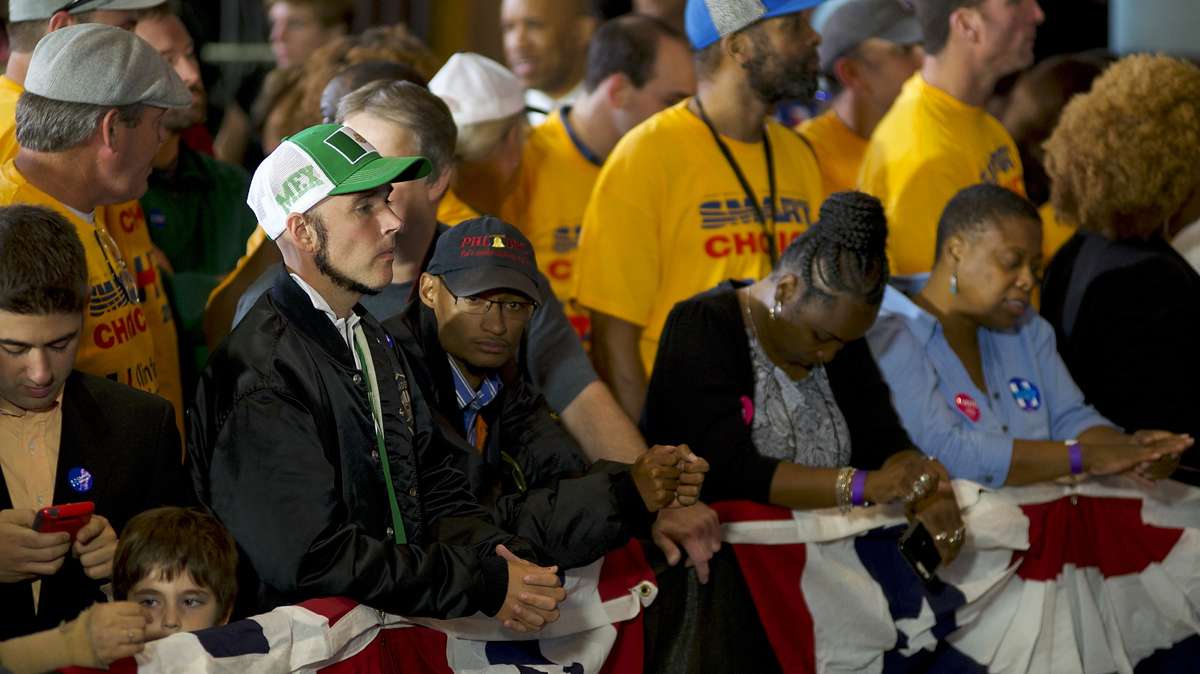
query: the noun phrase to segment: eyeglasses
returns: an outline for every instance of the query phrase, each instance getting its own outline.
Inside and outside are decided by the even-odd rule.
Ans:
[[[488,314],[494,306],[498,306],[502,314],[521,319],[528,319],[538,306],[536,302],[511,300],[491,300],[475,296],[468,296],[460,297],[456,295],[446,286],[447,292],[454,298],[456,305],[461,306],[466,313],[481,315]]]
[[[64,11],[69,12],[82,6],[96,1],[98,0],[73,0],[54,11],[55,14]]]
[[[130,304],[140,304],[141,300],[135,277],[129,270],[116,242],[108,231],[96,225],[94,231],[96,240],[102,252],[111,275],[121,289]]]

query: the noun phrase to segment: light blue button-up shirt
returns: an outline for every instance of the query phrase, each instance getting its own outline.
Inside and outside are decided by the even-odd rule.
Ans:
[[[1057,351],[1054,329],[1031,308],[1010,333],[979,328],[978,336],[987,391],[980,391],[946,340],[938,320],[892,286],[888,286],[877,322],[867,334],[868,343],[893,394],[893,402],[904,426],[918,447],[944,464],[953,477],[975,481],[995,489],[1005,484],[1011,464],[1013,440],[1068,440],[1095,426],[1114,426],[1085,401]],[[915,291],[922,287],[928,275],[898,280]]]

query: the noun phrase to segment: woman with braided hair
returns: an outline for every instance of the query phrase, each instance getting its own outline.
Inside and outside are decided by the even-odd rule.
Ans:
[[[1030,308],[1031,295],[1041,273],[1042,225],[1038,212],[1028,200],[1002,187],[985,184],[962,189],[947,205],[938,224],[934,268],[929,275],[894,281],[912,291],[909,296],[895,287],[887,288],[879,318],[868,334],[868,342],[891,389],[900,418],[918,446],[944,463],[953,477],[972,480],[992,488],[1058,479],[1124,473],[1150,479],[1170,475],[1179,454],[1191,444],[1191,437],[1158,431],[1142,431],[1128,436],[1087,404],[1058,353],[1053,328]]]
[[[882,207],[877,199],[857,191],[832,194],[821,207],[819,222],[788,246],[772,274],[757,283],[730,281],[676,305],[665,323],[643,416],[643,429],[649,441],[685,443],[711,463],[703,493],[708,501],[742,499],[803,509],[908,501],[911,515],[924,522],[946,563],[952,560],[963,540],[963,527],[944,467],[915,450],[892,408],[889,391],[862,337],[875,320],[889,276],[885,247],[887,229]]]

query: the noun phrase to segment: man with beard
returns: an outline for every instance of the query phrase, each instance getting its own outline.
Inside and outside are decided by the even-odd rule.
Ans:
[[[898,98],[873,132],[858,179],[858,188],[879,198],[885,206],[889,226],[888,255],[894,276],[929,272],[933,266],[937,223],[948,201],[963,188],[982,182],[997,184],[1024,195],[1023,170],[1017,146],[1002,125],[983,108],[1000,78],[1031,65],[1036,28],[1045,18],[1036,0],[915,0],[914,7],[924,35],[926,58],[920,71],[906,82]]]
[[[820,0],[688,0],[687,32],[696,56],[698,94],[648,119],[622,138],[604,164],[586,212],[575,268],[577,302],[592,312],[592,358],[625,409],[633,418],[639,417],[665,316],[676,303],[729,278],[762,278],[773,269],[779,253],[815,219],[822,193],[821,177],[811,148],[796,134],[768,117],[778,101],[810,98],[816,89],[819,37],[809,25],[811,10]]]
[[[407,616],[460,617],[480,610],[518,631],[536,630],[557,618],[557,604],[565,597],[554,567],[537,567],[514,556],[509,547],[530,553],[525,542],[497,530],[471,498],[465,477],[453,468],[451,455],[395,342],[357,301],[386,287],[393,278],[394,238],[402,223],[388,204],[393,184],[426,177],[431,165],[423,157],[383,157],[353,130],[337,125],[319,125],[288,138],[256,170],[248,200],[266,234],[278,243],[286,268],[229,337],[214,351],[198,387],[188,446],[197,494],[234,536],[244,561],[243,609],[259,611],[320,596],[346,596],[373,608]]]
[[[166,112],[162,121],[167,138],[160,144],[146,194],[140,200],[148,225],[150,236],[159,253],[165,282],[179,330],[183,391],[193,392],[197,374],[208,358],[202,327],[206,299],[222,277],[233,269],[245,248],[245,241],[256,228],[256,219],[245,203],[250,177],[240,168],[194,151],[180,138],[185,130],[206,120],[207,97],[192,39],[182,20],[164,5],[147,11],[139,19],[134,33],[149,43],[173,68],[192,94],[191,106]]]

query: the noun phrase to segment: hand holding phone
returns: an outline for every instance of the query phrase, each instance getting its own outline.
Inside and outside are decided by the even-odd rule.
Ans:
[[[80,529],[87,525],[94,512],[94,502],[83,502],[51,506],[44,508],[37,512],[32,528],[39,533],[46,533],[63,532],[68,533],[73,540]]]
[[[24,509],[0,509],[0,583],[20,582],[54,574],[60,569],[72,544],[69,535],[62,532],[45,534],[34,531],[32,527],[36,516],[35,511]]]
[[[927,584],[933,580],[937,569],[942,562],[942,557],[932,536],[923,522],[913,521],[899,540],[899,547],[901,555],[918,576]]]

